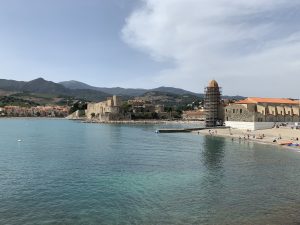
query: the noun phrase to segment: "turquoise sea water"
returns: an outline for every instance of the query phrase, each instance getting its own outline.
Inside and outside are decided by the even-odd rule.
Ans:
[[[0,224],[176,224],[300,224],[300,153],[277,147],[244,142],[233,142],[229,139],[188,134],[155,134],[158,125],[116,125],[90,124],[61,120],[7,119],[2,119],[0,123]]]

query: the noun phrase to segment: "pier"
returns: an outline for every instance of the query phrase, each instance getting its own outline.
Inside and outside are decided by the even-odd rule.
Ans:
[[[209,129],[224,129],[229,127],[221,126],[219,127],[209,127],[187,128],[171,129],[160,129],[156,130],[156,133],[185,133],[195,131]]]

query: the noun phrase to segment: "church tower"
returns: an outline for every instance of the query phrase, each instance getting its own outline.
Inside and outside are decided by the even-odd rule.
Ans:
[[[216,80],[211,80],[208,85],[205,89],[205,94],[204,105],[206,116],[206,121],[205,119],[206,127],[213,127],[217,126],[220,121],[222,120],[219,115],[220,115],[221,105],[221,89],[218,84]]]

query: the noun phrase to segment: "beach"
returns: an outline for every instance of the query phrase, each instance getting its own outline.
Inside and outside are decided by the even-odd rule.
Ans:
[[[294,145],[300,144],[299,137],[300,139],[300,130],[293,129],[286,127],[281,127],[277,128],[251,131],[237,129],[227,128],[206,129],[192,132],[195,133],[204,135],[221,136],[230,138],[234,141],[252,141],[261,143],[265,144],[280,145],[284,147],[287,147],[295,149],[300,150],[300,147]],[[292,143],[292,146],[288,146],[287,142],[288,143]]]

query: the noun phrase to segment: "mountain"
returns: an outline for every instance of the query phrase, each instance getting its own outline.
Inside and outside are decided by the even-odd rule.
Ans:
[[[1,90],[12,91],[21,91],[23,87],[26,83],[27,82],[22,81],[8,80],[4,79],[0,79],[0,88]]]
[[[23,85],[22,90],[24,92],[39,93],[48,94],[67,95],[70,93],[70,90],[64,87],[63,85],[55,83],[51,81],[47,81],[42,78],[37,78],[37,79],[27,82]]]
[[[157,104],[162,104],[166,106],[183,105],[189,104],[196,101],[201,101],[202,99],[201,95],[200,97],[194,94],[190,94],[183,92],[186,94],[178,94],[167,92],[158,91],[154,91],[150,90],[152,91],[147,92],[142,95],[138,97],[135,98],[138,100],[142,100],[151,102]],[[161,89],[159,90],[163,90],[165,89]]]
[[[247,97],[237,95],[233,96],[228,96],[226,95],[221,97],[224,99],[235,100],[241,100],[246,98]]]
[[[164,86],[152,89],[140,89],[128,88],[114,87],[110,88],[100,87],[91,86],[87,84],[80,82],[72,80],[70,81],[59,82],[65,87],[71,89],[85,89],[96,90],[100,91],[113,95],[130,96],[135,97],[140,96],[148,92],[152,91],[157,92],[161,92],[170,93],[178,95],[182,95],[186,94],[195,95],[202,98],[202,94],[195,93],[178,88],[170,87],[164,87]]]
[[[53,100],[55,98],[66,99],[70,98],[75,99],[91,101],[101,101],[112,95],[119,95],[125,100],[136,97],[142,97],[146,99],[153,99],[151,101],[176,103],[177,102],[186,102],[201,98],[203,98],[203,94],[194,93],[183,89],[171,87],[160,87],[152,89],[140,89],[116,87],[110,88],[100,87],[96,87],[77,81],[68,81],[57,83],[40,78],[28,82],[11,80],[0,79],[0,96],[11,95],[16,95],[25,99],[39,98],[43,101],[48,98]],[[237,99],[244,98],[240,96],[223,96],[224,98]]]
[[[100,101],[106,99],[110,94],[105,93],[101,91],[86,89],[75,90],[67,88],[61,84],[55,83],[51,81],[48,81],[42,78],[38,78],[28,82],[0,79],[0,90],[10,91],[22,93],[21,95],[28,97],[28,94],[24,93],[41,94],[39,95],[34,95],[45,98],[45,94],[54,97],[71,97],[91,101]]]
[[[38,93],[59,94],[64,94],[68,93],[68,89],[63,86],[63,85],[59,84],[49,81],[47,81],[42,78],[38,78],[36,79],[28,82],[22,81],[0,79],[0,89],[3,90],[10,91],[27,92]]]
[[[143,94],[149,90],[144,89],[140,89],[128,88],[129,89],[118,87],[109,88],[103,87],[96,87],[86,84],[82,82],[71,80],[72,81],[67,81],[61,82],[58,84],[62,84],[64,87],[75,90],[86,89],[100,91],[107,93],[111,95],[131,96],[138,96]]]
[[[60,82],[58,83],[69,89],[85,89],[96,90],[99,88],[91,86],[82,82],[77,81],[73,80],[69,80],[71,81],[66,81]]]
[[[159,92],[170,93],[178,95],[194,95],[200,97],[204,96],[203,95],[203,94],[196,93],[182,89],[178,88],[171,87],[167,87],[161,86],[163,87],[159,87],[154,89],[148,90],[154,92]]]

